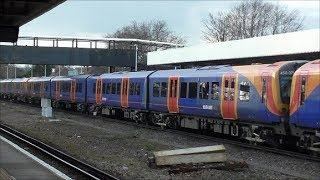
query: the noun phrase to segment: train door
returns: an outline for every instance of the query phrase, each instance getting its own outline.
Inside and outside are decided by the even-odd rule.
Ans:
[[[44,86],[44,82],[42,80],[40,83],[40,97],[43,98],[44,96],[44,90],[45,90]]]
[[[305,103],[306,95],[306,88],[307,88],[306,84],[309,72],[310,71],[303,70],[305,71],[301,71],[298,77],[299,77],[298,81],[299,89],[299,107],[302,106],[303,106],[304,111],[298,111],[296,114],[298,122],[298,123],[302,123],[301,120],[304,119],[307,114],[308,108],[306,107],[307,105],[307,103]]]
[[[237,119],[237,111],[236,107],[237,101],[237,94],[238,90],[237,81],[237,74],[225,74],[222,79],[222,83],[221,90],[223,98],[221,98],[221,107],[220,105],[222,117],[225,119],[229,119],[233,120]]]
[[[55,94],[56,92],[55,97],[56,95],[56,100],[60,100],[60,81],[56,81]]]
[[[70,94],[70,98],[71,102],[75,102],[76,94],[75,90],[76,92],[76,79],[72,79],[71,82]]]
[[[170,76],[168,80],[168,94],[167,101],[168,111],[171,113],[177,113],[179,112],[178,103],[178,98],[179,86],[178,88],[179,81],[179,77],[175,76],[176,77]]]
[[[121,106],[123,107],[127,107],[129,106],[128,101],[128,94],[129,78],[127,77],[123,78],[122,77],[122,81],[121,96]]]
[[[102,79],[100,78],[99,77],[96,81],[96,104],[101,105],[102,103]]]

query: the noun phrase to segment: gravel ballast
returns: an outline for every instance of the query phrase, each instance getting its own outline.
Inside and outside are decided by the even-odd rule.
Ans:
[[[47,118],[41,117],[41,109],[36,107],[12,103],[5,101],[0,101],[1,109],[0,113],[1,122],[10,126],[28,135],[46,143],[100,169],[118,176],[123,179],[239,179],[257,179],[261,178],[266,179],[320,179],[320,163],[275,154],[257,150],[243,148],[226,144],[227,160],[240,161],[245,161],[249,166],[238,171],[232,171],[209,169],[193,172],[174,174],[168,174],[169,167],[161,168],[150,168],[147,161],[148,155],[153,151],[195,147],[220,144],[207,140],[184,136],[166,132],[147,129],[123,124],[107,118],[98,118],[82,116],[81,114],[73,114],[62,112],[54,112],[55,117],[61,121],[51,121]]]

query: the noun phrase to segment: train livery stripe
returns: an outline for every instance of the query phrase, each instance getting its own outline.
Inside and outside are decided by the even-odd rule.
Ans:
[[[239,93],[238,86],[239,82],[238,84],[238,74],[236,74],[235,79],[235,85],[234,100],[234,115],[236,120],[238,118],[237,107],[238,93]]]
[[[128,101],[129,87],[128,89],[129,83],[129,79],[128,77],[124,77],[123,79],[122,77],[121,90],[121,106],[124,107],[128,107],[129,105]]]
[[[169,76],[168,81],[168,87],[167,104],[168,112],[173,113],[178,113],[179,111],[178,96],[179,98],[179,77],[177,76]]]
[[[76,79],[72,79],[71,82],[70,94],[70,98],[71,102],[75,102],[76,96],[75,98],[76,92],[75,94],[76,86]]]
[[[56,90],[55,88],[56,92],[55,91],[56,95],[55,93],[56,96],[56,100],[60,100],[60,81],[57,80],[56,83]]]
[[[220,112],[222,117],[224,117],[224,112],[222,107],[223,103],[224,95],[225,79],[225,75],[222,75],[221,87],[220,100]]]
[[[102,103],[102,79],[99,77],[96,81],[96,90],[95,94],[96,98],[96,104],[101,105]]]
[[[281,99],[280,96],[279,83],[278,72],[279,74],[279,69],[278,69],[274,72],[273,73],[271,77],[270,75],[267,79],[267,106],[269,110],[270,111],[274,114],[278,115],[282,115],[280,103],[275,103]],[[273,77],[277,77],[278,78],[273,78]]]
[[[44,97],[44,83],[42,80],[40,83],[40,97]]]
[[[294,75],[292,81],[291,97],[290,102],[290,115],[292,115],[298,108],[299,101],[300,97],[299,88],[301,83],[299,82],[298,81],[299,77],[298,79],[296,75]]]

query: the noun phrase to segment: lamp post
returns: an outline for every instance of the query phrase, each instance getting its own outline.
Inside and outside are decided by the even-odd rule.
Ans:
[[[138,46],[139,45],[135,44],[135,71],[138,71]]]
[[[7,64],[7,71],[6,69],[7,73],[7,80],[9,76],[9,64]]]

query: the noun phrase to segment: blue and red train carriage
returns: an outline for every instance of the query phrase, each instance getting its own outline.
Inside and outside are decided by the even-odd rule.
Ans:
[[[274,144],[295,140],[298,146],[316,151],[320,151],[320,60],[310,61],[283,61],[271,64],[259,64],[240,66],[232,66],[224,65],[190,69],[129,72],[119,72],[99,75],[83,75],[68,77],[54,77],[4,80],[0,81],[1,97],[6,98],[26,99],[37,102],[42,97],[53,99],[53,107],[62,107],[90,113],[118,116],[134,120],[176,128],[181,127],[202,130],[244,138],[251,141],[269,142]]]

